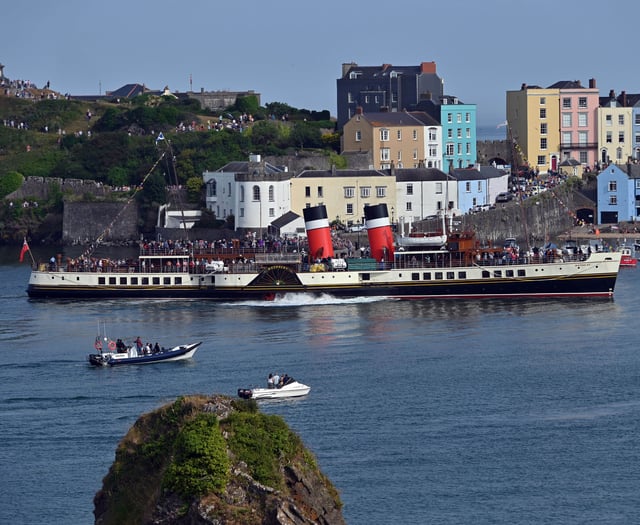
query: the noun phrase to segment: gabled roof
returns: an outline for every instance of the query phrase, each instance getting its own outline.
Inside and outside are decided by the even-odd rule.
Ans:
[[[640,164],[633,164],[627,163],[629,164],[614,164],[613,166],[625,174],[632,179],[640,179]],[[606,168],[600,173],[604,173],[608,168]]]
[[[376,177],[387,176],[390,174],[384,170],[366,169],[341,169],[339,170],[304,170],[297,175],[296,178],[328,178],[335,177],[333,178],[342,177]]]
[[[432,117],[426,113],[421,111],[415,112],[377,112],[363,113],[358,116],[370,123],[372,127],[378,127],[387,126],[391,127],[410,126],[439,126],[440,124]],[[352,119],[356,117],[355,115]]]
[[[394,172],[397,182],[442,181],[446,181],[448,176],[445,172],[435,168],[396,168]],[[391,170],[384,170],[387,171]]]
[[[581,163],[575,159],[571,158],[568,158],[563,161],[558,165],[561,166],[566,166],[570,167],[579,166],[581,165]]]
[[[564,81],[559,81],[551,85],[546,89],[585,89],[579,80],[572,81],[566,80],[562,80]]]
[[[478,180],[483,180],[505,176],[506,172],[492,166],[481,166],[480,169],[474,168],[454,168],[450,174],[459,181]]]
[[[148,91],[143,84],[133,83],[135,84],[127,84],[113,91],[107,92],[107,95],[113,97],[132,98],[136,96],[140,95]]]

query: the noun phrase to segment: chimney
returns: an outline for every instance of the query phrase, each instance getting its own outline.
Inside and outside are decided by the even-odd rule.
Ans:
[[[596,79],[595,78],[591,78],[590,80],[589,78],[589,88],[594,89],[598,88],[597,87],[596,83]]]
[[[522,83],[521,88],[521,90],[525,90],[527,89],[527,85],[526,83]]]
[[[432,62],[422,62],[420,66],[421,73],[427,73],[436,74],[436,64],[433,60]]]
[[[621,93],[622,102],[621,100],[621,102],[623,107],[627,107],[627,97],[626,92],[624,89]]]
[[[609,98],[611,99],[615,99],[616,97],[615,92],[614,90],[610,90],[609,94]]]
[[[346,75],[352,67],[357,67],[357,63],[355,62],[352,62],[348,63],[343,63],[342,66],[342,77],[345,77]]]
[[[356,109],[355,114],[357,115],[361,115],[363,114],[363,110],[362,106],[357,106]]]

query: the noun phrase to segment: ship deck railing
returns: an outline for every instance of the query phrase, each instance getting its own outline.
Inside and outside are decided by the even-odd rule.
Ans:
[[[370,266],[357,265],[358,271],[369,271],[399,269],[434,269],[459,268],[472,266],[485,267],[542,264],[566,262],[580,262],[588,259],[588,255],[584,254],[555,256],[521,256],[517,258],[503,257],[472,259],[462,257],[456,258],[454,253],[442,252],[406,252],[396,253],[396,259],[393,263],[389,261],[376,262],[366,258],[347,258],[347,271],[349,267],[349,261],[371,261]],[[59,264],[41,263],[36,267],[39,271],[62,272],[122,273],[202,274],[214,272],[206,268],[206,262],[218,260],[213,253],[210,259],[203,258],[196,261],[190,259],[189,263],[178,266],[174,263],[170,264],[159,264],[147,263],[143,257],[137,261],[109,261],[101,267],[93,264]],[[226,260],[223,269],[224,273],[238,274],[259,272],[262,268],[275,265],[284,265],[297,272],[318,272],[318,265],[303,260],[300,253],[253,253],[252,259],[244,256]],[[343,268],[333,270],[330,264],[324,264],[325,271],[345,271]],[[178,259],[182,259],[182,255],[172,255]]]

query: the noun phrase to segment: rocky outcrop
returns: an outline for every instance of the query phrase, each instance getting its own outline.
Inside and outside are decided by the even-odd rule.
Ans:
[[[313,456],[279,416],[260,414],[254,401],[237,400],[218,395],[213,397],[197,396],[184,397],[138,419],[117,448],[115,461],[94,499],[95,524],[144,524],[165,525],[174,524],[257,525],[344,525],[339,496],[332,484],[320,471]]]

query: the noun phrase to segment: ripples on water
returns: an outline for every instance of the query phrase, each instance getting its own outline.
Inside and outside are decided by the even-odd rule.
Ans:
[[[447,301],[334,300],[330,297],[285,299],[269,303],[218,304],[205,301],[30,301],[24,293],[29,269],[5,264],[0,270],[5,285],[0,293],[0,420],[2,425],[0,522],[21,523],[92,523],[93,497],[114,458],[116,445],[139,415],[187,393],[235,393],[237,388],[262,384],[270,371],[286,372],[313,387],[306,399],[262,404],[263,411],[282,415],[318,457],[320,466],[340,490],[349,525],[401,523],[630,523],[640,511],[635,492],[640,480],[637,435],[640,410],[639,365],[634,334],[640,291],[635,270],[621,272],[615,300]],[[130,339],[138,335],[163,345],[198,340],[205,341],[193,362],[93,370],[83,361],[104,322],[109,336]]]

